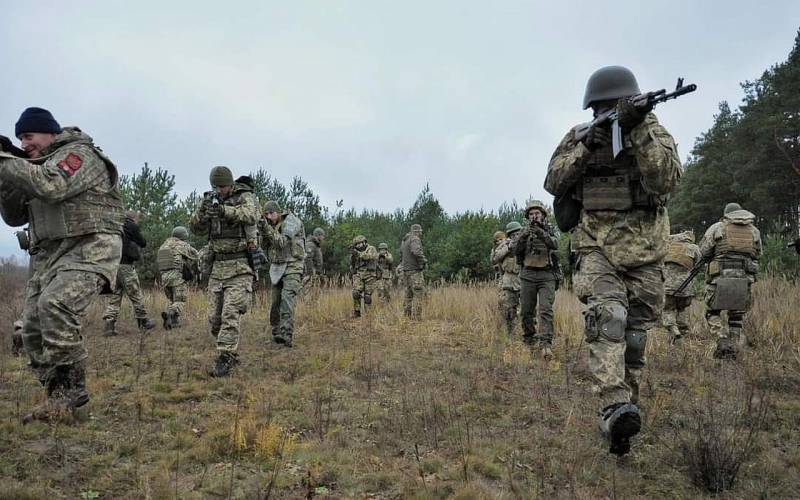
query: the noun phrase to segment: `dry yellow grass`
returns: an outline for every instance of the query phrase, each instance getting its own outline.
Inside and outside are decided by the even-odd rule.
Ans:
[[[596,409],[585,359],[579,302],[569,291],[559,291],[557,299],[555,361],[547,364],[531,354],[518,338],[507,338],[497,310],[494,288],[455,286],[432,289],[422,323],[403,318],[399,290],[390,304],[377,304],[363,319],[351,320],[349,290],[326,289],[316,303],[300,302],[294,349],[286,350],[271,344],[265,296],[258,296],[255,308],[244,317],[240,367],[231,379],[213,380],[204,373],[216,354],[205,321],[205,296],[191,293],[183,329],[169,333],[159,330],[143,338],[136,332],[127,304],[120,322],[123,336],[102,338],[99,304],[89,313],[85,335],[90,351],[89,383],[93,400],[76,425],[19,425],[19,414],[44,397],[22,358],[11,358],[7,338],[0,362],[0,471],[5,483],[0,498],[296,498],[320,496],[339,498],[629,498],[633,497],[688,498],[706,494],[693,484],[683,444],[695,437],[699,412],[710,405],[732,419],[721,421],[722,432],[740,433],[760,402],[768,404],[768,414],[754,433],[754,457],[743,465],[731,495],[742,498],[800,497],[800,400],[800,333],[797,326],[800,292],[794,284],[771,278],[758,284],[755,304],[746,326],[755,346],[741,361],[725,365],[710,358],[712,342],[702,320],[702,303],[692,308],[693,333],[680,349],[671,348],[660,331],[652,332],[642,396],[645,427],[631,455],[620,461],[609,455],[596,427]],[[146,298],[154,317],[166,301],[156,290]],[[10,327],[11,312],[0,318]]]

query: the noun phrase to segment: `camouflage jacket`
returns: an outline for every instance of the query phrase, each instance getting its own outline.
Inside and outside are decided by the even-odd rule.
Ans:
[[[504,239],[491,251],[491,263],[499,268],[502,273],[498,282],[500,289],[519,291],[521,287],[519,274],[521,266],[517,263],[517,259],[512,248],[514,242],[510,239]]]
[[[303,274],[305,267],[305,233],[302,221],[289,211],[283,211],[278,222],[274,227],[268,221],[263,224],[262,244],[267,251],[270,264],[270,274],[273,278],[274,282],[282,276],[288,274]]]
[[[174,269],[167,270],[161,272],[161,281],[163,286],[178,286],[184,282],[182,271],[184,266],[190,266],[194,271],[197,267],[199,259],[199,252],[190,245],[192,244],[175,237],[170,237],[159,247],[159,255],[162,249],[167,249],[171,251],[174,261]]]
[[[232,194],[220,202],[224,205],[224,214],[219,217],[211,217],[207,214],[204,204],[200,205],[192,216],[190,222],[192,230],[198,234],[207,234],[209,238],[209,258],[213,261],[209,279],[223,280],[245,274],[255,275],[249,263],[245,254],[249,248],[255,248],[257,244],[255,226],[258,220],[260,209],[256,198],[250,186],[242,183],[234,183]],[[214,236],[217,231],[225,237]]]
[[[321,244],[316,237],[312,236],[308,240],[306,244],[305,269],[305,274],[310,275],[321,275],[324,273],[323,262],[323,256],[321,248]]]
[[[701,256],[699,248],[694,242],[693,235],[689,232],[684,232],[670,235],[669,240],[669,247],[670,249],[664,262],[665,292],[668,295],[674,296],[677,289],[687,278],[692,268],[700,262]],[[695,295],[693,287],[690,284],[682,291],[681,296],[688,297]],[[672,256],[671,253],[676,253],[676,256]]]
[[[747,210],[737,210],[727,214],[718,222],[709,227],[700,243],[699,248],[701,255],[709,262],[706,275],[707,281],[711,282],[722,273],[722,268],[726,267],[726,262],[738,261],[734,267],[742,267],[746,274],[754,282],[758,269],[757,262],[763,252],[763,246],[759,230],[753,224],[756,216]],[[750,253],[726,253],[723,244],[726,240],[726,232],[730,230],[729,226],[736,228],[743,228],[751,241],[747,243],[751,244]]]
[[[385,250],[380,250],[382,251],[378,251],[378,258],[377,262],[379,274],[381,279],[391,279],[393,271],[394,266],[394,262],[393,257],[391,253]]]
[[[351,272],[363,275],[377,275],[378,263],[378,252],[373,245],[368,245],[362,252],[354,248],[351,251]]]
[[[682,168],[674,140],[667,130],[659,124],[655,114],[649,113],[645,120],[625,135],[623,156],[627,154],[638,169],[640,189],[653,198],[655,203],[653,207],[634,207],[628,210],[582,210],[579,223],[571,232],[571,247],[577,252],[601,251],[617,269],[633,268],[650,263],[658,262],[665,256],[667,238],[669,234],[669,223],[665,204],[668,196],[677,186],[682,173]],[[556,196],[566,195],[573,189],[580,189],[587,171],[587,165],[594,154],[582,143],[575,139],[575,127],[564,137],[551,158],[544,186],[547,191]]]
[[[42,153],[42,157],[30,161],[0,153],[0,213],[7,223],[14,226],[29,223],[32,243],[31,252],[39,255],[33,258],[36,271],[76,270],[94,272],[101,275],[113,286],[122,251],[122,228],[124,217],[121,198],[118,188],[118,172],[111,160],[94,145],[92,138],[76,127],[66,127]]]
[[[427,259],[425,256],[420,237],[412,233],[407,233],[404,237],[401,244],[401,264],[404,272],[417,271],[423,271],[427,266]]]

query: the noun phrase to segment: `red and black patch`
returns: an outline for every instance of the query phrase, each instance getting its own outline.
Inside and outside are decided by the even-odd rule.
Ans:
[[[77,155],[73,153],[69,153],[66,158],[60,161],[57,165],[71,177],[81,168],[82,164],[82,159]]]

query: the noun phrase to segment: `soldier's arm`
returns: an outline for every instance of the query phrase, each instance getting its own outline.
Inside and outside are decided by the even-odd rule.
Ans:
[[[393,256],[389,253],[387,253],[386,257],[387,265],[393,265]]]
[[[492,264],[499,265],[504,259],[508,254],[510,250],[509,245],[502,241],[495,249],[492,254],[491,259]]]
[[[378,258],[378,253],[374,246],[369,245],[362,253],[361,251],[358,257],[365,261],[376,261]]]
[[[128,237],[135,243],[142,248],[146,248],[146,240],[142,234],[139,225],[134,223],[125,225],[125,231],[128,232]]]
[[[582,143],[574,139],[574,129],[568,132],[557,147],[550,160],[546,177],[544,183],[544,188],[550,193],[556,196],[560,196],[570,190],[582,177],[585,169],[585,163],[590,154],[589,149]]]
[[[544,228],[542,237],[545,244],[548,249],[553,250],[558,249],[558,241],[552,229],[548,228]]]
[[[193,232],[200,234],[207,234],[209,230],[209,219],[206,214],[202,204],[199,204],[197,208],[194,213],[191,217],[189,223],[190,227]]]
[[[720,223],[717,223],[708,228],[699,245],[700,255],[705,259],[709,259],[713,257],[715,251],[716,243],[716,233]]]
[[[763,246],[761,237],[760,232],[757,228],[754,228],[755,238],[755,244],[758,256],[762,256],[763,254]]]
[[[245,225],[253,225],[257,224],[260,215],[257,200],[253,193],[246,192],[241,195],[242,204],[236,205],[224,205],[224,218],[228,221]]]
[[[11,184],[28,196],[39,199],[47,203],[56,203],[73,197],[93,187],[105,184],[110,187],[110,178],[106,165],[94,151],[87,146],[66,147],[41,164],[36,164],[22,159],[0,158],[0,181]]]
[[[423,263],[427,263],[427,258],[425,257],[421,242],[421,240],[417,238],[414,238],[409,242],[411,254],[420,259]]]
[[[21,191],[3,182],[0,186],[0,215],[8,226],[21,226],[29,222],[26,206],[28,199]]]
[[[655,115],[651,112],[643,122],[632,129],[629,135],[642,177],[641,183],[647,192],[657,195],[666,195],[672,192],[678,185],[682,172],[682,168],[676,145],[673,138],[665,128],[659,124]]]

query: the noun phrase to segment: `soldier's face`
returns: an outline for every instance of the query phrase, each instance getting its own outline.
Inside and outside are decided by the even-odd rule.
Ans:
[[[232,190],[232,186],[216,186],[214,189],[218,196],[222,198],[226,198],[227,197],[231,194]]]
[[[21,148],[25,151],[29,158],[34,159],[38,158],[42,156],[42,151],[50,145],[55,140],[55,134],[31,132],[29,133],[24,133],[19,136],[21,143]]]
[[[269,211],[265,213],[265,216],[272,225],[276,225],[278,221],[280,216],[278,212],[270,211]]]
[[[591,105],[595,116],[599,115],[611,109],[616,106],[618,100],[614,99],[612,100],[606,100],[593,102]]]
[[[529,220],[541,223],[543,221],[544,217],[542,213],[539,210],[535,209],[531,209],[529,212],[528,216]]]

